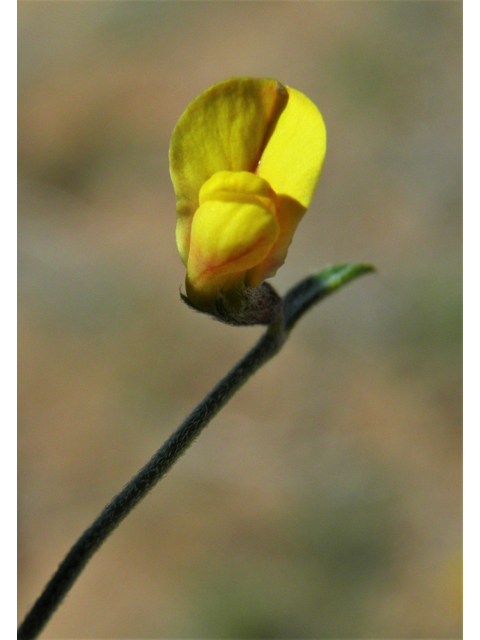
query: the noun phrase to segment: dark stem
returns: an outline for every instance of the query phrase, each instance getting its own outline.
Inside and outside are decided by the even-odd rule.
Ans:
[[[139,472],[105,508],[94,522],[82,535],[68,553],[19,628],[17,637],[21,640],[32,640],[39,635],[90,559],[110,534],[168,471],[211,420],[246,381],[266,362],[280,350],[294,324],[312,305],[334,289],[319,277],[313,275],[299,283],[285,296],[283,305],[284,313],[279,315],[252,349],[212,390]]]
[[[71,549],[18,629],[18,639],[27,640],[36,638],[70,589],[92,556],[111,533],[167,472],[176,461],[186,450],[204,428],[244,383],[256,371],[280,349],[286,337],[283,331],[283,321],[278,321],[271,325],[266,332],[248,354],[222,379],[156,453],[151,459],[109,503],[94,522],[82,535]]]

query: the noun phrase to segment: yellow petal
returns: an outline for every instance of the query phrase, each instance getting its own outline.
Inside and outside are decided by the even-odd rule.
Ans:
[[[281,112],[264,150],[256,173],[267,180],[278,196],[278,207],[277,216],[279,221],[281,232],[277,242],[264,262],[256,267],[249,275],[251,286],[255,286],[266,277],[273,275],[285,259],[288,248],[298,223],[309,206],[321,172],[326,150],[326,131],[323,119],[316,106],[304,95],[288,86],[288,100],[286,108]]]
[[[288,98],[287,106],[281,113],[263,151],[256,173],[267,180],[277,194],[286,196],[299,202],[305,209],[309,206],[319,178],[326,150],[326,131],[323,119],[316,106],[302,93],[287,86]]]
[[[173,132],[170,147],[170,170],[177,202],[177,245],[183,262],[187,265],[190,243],[192,217],[199,205],[199,191],[203,184],[218,171],[255,171],[268,138],[274,125],[288,101],[285,87],[273,79],[246,78],[235,78],[213,86],[198,96],[187,108],[180,118]]]
[[[253,197],[262,201],[264,205],[271,209],[274,216],[276,212],[275,202],[276,196],[268,182],[264,179],[250,172],[244,171],[220,171],[215,174],[201,187],[199,195],[199,205],[209,200],[222,199],[250,199]]]
[[[268,277],[272,277],[284,262],[295,231],[306,210],[299,202],[285,195],[277,196],[277,218],[280,230],[277,240],[266,257],[246,274],[246,284],[252,287],[256,287]]]
[[[249,172],[221,172],[212,177],[200,190],[200,205],[194,215],[191,227],[190,249],[187,266],[187,279],[186,283],[187,295],[191,302],[200,308],[205,309],[212,305],[217,295],[230,287],[240,279],[243,283],[245,272],[264,260],[279,236],[279,227],[276,217],[275,197],[268,183],[259,177]]]

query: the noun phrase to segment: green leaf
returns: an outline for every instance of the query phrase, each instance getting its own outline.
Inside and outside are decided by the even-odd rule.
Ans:
[[[316,274],[314,276],[320,284],[321,289],[329,293],[332,293],[353,280],[367,273],[376,271],[375,266],[368,264],[361,263],[359,264],[350,264],[332,265],[326,267]]]

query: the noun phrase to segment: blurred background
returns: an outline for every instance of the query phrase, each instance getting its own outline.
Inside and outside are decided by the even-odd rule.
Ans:
[[[178,297],[185,273],[175,247],[175,204],[168,171],[168,144],[174,124],[188,103],[211,84],[236,75],[273,77],[305,93],[319,106],[328,127],[328,152],[317,193],[296,234],[286,263],[272,282],[281,294],[310,272],[331,263],[369,261],[379,272],[356,282],[311,311],[295,329],[283,351],[238,393],[174,468],[97,553],[45,631],[44,638],[452,638],[461,636],[461,51],[462,5],[458,2],[131,2],[19,2],[19,619],[23,617],[72,543],[214,384],[256,341],[263,329],[226,327],[188,309]]]

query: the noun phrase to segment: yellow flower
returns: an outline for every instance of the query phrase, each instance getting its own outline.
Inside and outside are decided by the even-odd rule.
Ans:
[[[180,256],[187,269],[185,286],[187,299],[197,309],[216,315],[219,308],[240,309],[246,299],[245,292],[258,287],[282,265],[297,225],[310,203],[319,177],[326,149],[326,134],[323,119],[315,105],[303,94],[272,79],[234,78],[210,87],[193,101],[179,119],[172,136],[170,147],[170,170],[176,198],[177,220],[176,238]]]

